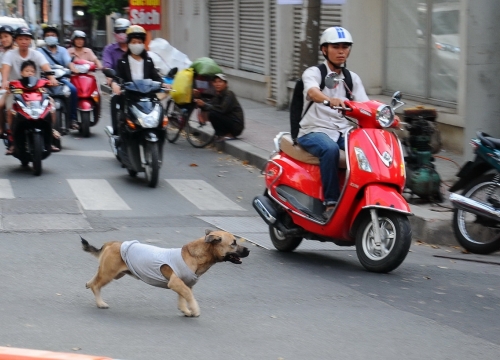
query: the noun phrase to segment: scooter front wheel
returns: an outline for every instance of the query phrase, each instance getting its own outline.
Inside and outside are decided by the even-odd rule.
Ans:
[[[270,237],[274,247],[278,250],[284,252],[291,252],[295,250],[299,246],[303,239],[302,237],[298,236],[288,236],[284,234],[279,230],[275,227],[269,224],[269,231]]]
[[[376,245],[374,228],[372,220],[369,214],[365,214],[365,216],[357,230],[356,237],[356,251],[359,261],[368,271],[380,273],[387,273],[397,268],[405,259],[409,251],[411,244],[412,233],[410,224],[408,219],[405,215],[394,212],[386,211],[378,211],[378,218],[381,242],[379,247]]]

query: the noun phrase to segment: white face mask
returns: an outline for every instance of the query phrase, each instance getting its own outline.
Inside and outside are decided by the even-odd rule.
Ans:
[[[128,47],[132,54],[136,55],[140,55],[144,50],[144,44],[129,44]]]
[[[58,38],[54,36],[49,36],[44,38],[46,45],[50,46],[54,46],[57,45],[58,41]]]

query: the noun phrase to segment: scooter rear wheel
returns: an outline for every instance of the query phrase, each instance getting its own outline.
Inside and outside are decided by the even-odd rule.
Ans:
[[[372,220],[369,214],[366,214],[357,230],[356,237],[356,251],[359,261],[368,271],[380,273],[387,273],[397,268],[405,259],[409,251],[411,244],[412,233],[410,224],[408,219],[405,215],[389,211],[378,211],[378,217],[381,240],[380,249],[376,249]]]
[[[284,252],[291,252],[295,250],[299,246],[303,239],[302,237],[292,236],[288,236],[284,234],[279,230],[275,227],[269,224],[269,231],[270,237],[274,247],[278,250]]]
[[[468,251],[477,254],[488,254],[500,250],[500,222],[460,210],[455,208],[452,223],[455,236],[460,245]],[[495,174],[488,174],[478,178],[467,186],[462,193],[465,197],[493,206],[488,200],[488,191],[491,191],[493,196],[500,197],[500,188],[493,182]]]
[[[82,135],[82,136],[86,138],[90,136],[90,112],[86,111],[81,111],[80,114],[81,123],[80,126],[80,131]]]

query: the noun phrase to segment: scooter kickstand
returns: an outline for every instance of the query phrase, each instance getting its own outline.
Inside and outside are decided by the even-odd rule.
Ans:
[[[378,216],[377,211],[376,209],[370,209],[371,219],[372,219],[373,229],[375,240],[374,245],[375,243],[375,249],[379,252],[381,253],[381,241],[380,228]]]

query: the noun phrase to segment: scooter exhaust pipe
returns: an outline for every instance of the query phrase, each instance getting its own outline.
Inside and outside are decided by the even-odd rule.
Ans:
[[[293,236],[303,234],[304,232],[303,228],[298,227],[290,229],[283,224],[277,220],[278,216],[278,211],[272,200],[267,197],[263,195],[258,195],[260,196],[255,197],[252,203],[254,208],[264,221],[269,225],[273,226],[285,235]]]
[[[264,221],[269,225],[275,225],[277,217],[277,212],[272,202],[268,197],[261,195],[255,197],[252,203],[254,208]]]
[[[500,211],[488,205],[478,201],[459,195],[455,193],[451,193],[449,198],[453,205],[454,206],[459,209],[473,214],[485,217],[491,219],[495,220],[500,221]]]

